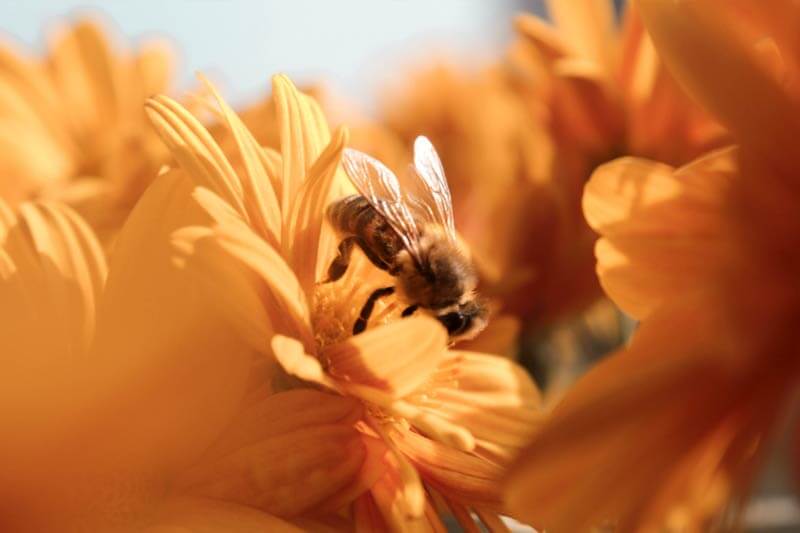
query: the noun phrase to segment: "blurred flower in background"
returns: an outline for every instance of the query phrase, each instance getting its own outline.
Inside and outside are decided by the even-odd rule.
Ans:
[[[748,495],[773,441],[789,422],[800,382],[795,328],[800,311],[798,243],[798,162],[792,147],[800,129],[793,27],[786,24],[799,18],[798,3],[707,2],[703,3],[642,0],[639,4],[663,58],[694,97],[728,127],[739,146],[714,151],[680,168],[644,159],[623,158],[597,168],[584,192],[584,208],[588,222],[603,236],[597,245],[598,272],[605,291],[624,309],[642,322],[629,348],[599,363],[566,395],[522,459],[508,491],[514,509],[527,509],[530,522],[546,529],[573,531],[611,524],[625,531],[700,531],[741,529]],[[591,506],[576,505],[579,500],[594,502]]]
[[[141,103],[148,94],[169,91],[173,52],[162,43],[147,43],[132,51],[118,46],[113,35],[108,35],[99,22],[87,18],[52,31],[46,53],[39,57],[18,50],[8,42],[0,49],[0,83],[2,87],[0,106],[0,194],[12,204],[32,198],[53,198],[65,201],[77,209],[106,241],[111,238],[166,159],[166,153],[146,121]]]

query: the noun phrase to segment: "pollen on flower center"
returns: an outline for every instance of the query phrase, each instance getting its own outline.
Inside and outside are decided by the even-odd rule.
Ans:
[[[370,294],[371,287],[345,286],[351,284],[335,283],[318,283],[315,288],[312,305],[312,323],[316,345],[320,349],[333,344],[344,341],[353,336],[353,326]],[[376,302],[368,327],[385,324],[399,318],[398,305],[395,297],[391,296]]]
[[[351,335],[352,325],[358,312],[355,308],[355,303],[349,304],[346,300],[342,299],[334,284],[318,284],[315,288],[312,305],[312,323],[316,345],[320,348],[342,341]]]

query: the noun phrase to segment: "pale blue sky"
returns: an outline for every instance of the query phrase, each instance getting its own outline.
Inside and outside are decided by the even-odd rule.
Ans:
[[[202,70],[223,83],[227,95],[236,102],[245,101],[264,93],[271,73],[279,71],[288,73],[300,82],[323,79],[337,92],[366,106],[380,87],[397,80],[407,66],[445,56],[458,57],[463,62],[477,66],[503,48],[511,36],[511,17],[524,6],[538,4],[539,0],[130,0],[76,0],[24,1],[0,0],[0,30],[31,46],[42,47],[43,31],[60,19],[84,12],[101,12],[128,38],[157,35],[169,38],[180,51],[179,78],[186,87],[195,70]]]

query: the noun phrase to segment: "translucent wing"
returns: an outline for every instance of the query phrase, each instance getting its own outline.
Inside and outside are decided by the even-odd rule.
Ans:
[[[420,234],[419,227],[407,203],[407,198],[402,190],[395,174],[379,161],[364,153],[347,147],[343,152],[342,163],[344,170],[361,195],[365,197],[378,212],[383,215],[402,240],[406,248],[416,259],[420,258],[419,238]]]
[[[425,136],[418,136],[414,144],[414,168],[413,176],[417,181],[416,185],[409,183],[405,188],[405,192],[409,197],[409,203],[414,204],[415,211],[422,210],[429,220],[446,228],[449,237],[454,241],[456,237],[451,196],[448,185],[441,162],[437,153],[431,142]]]

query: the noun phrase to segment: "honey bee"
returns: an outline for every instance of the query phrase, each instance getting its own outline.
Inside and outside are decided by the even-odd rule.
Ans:
[[[384,287],[374,290],[365,303],[353,327],[353,334],[364,331],[377,299],[397,293],[408,305],[402,312],[403,317],[411,315],[419,309],[426,310],[442,323],[449,333],[451,341],[475,337],[487,324],[487,312],[485,306],[475,293],[477,278],[474,268],[457,243],[451,198],[441,162],[432,144],[426,137],[420,136],[414,142],[414,162],[402,183],[397,176],[379,161],[357,150],[345,148],[342,161],[344,170],[360,194],[349,196],[331,204],[327,210],[327,218],[342,238],[338,248],[338,254],[328,268],[328,281],[337,281],[347,271],[353,246],[358,246],[375,266],[397,278],[396,287]]]

